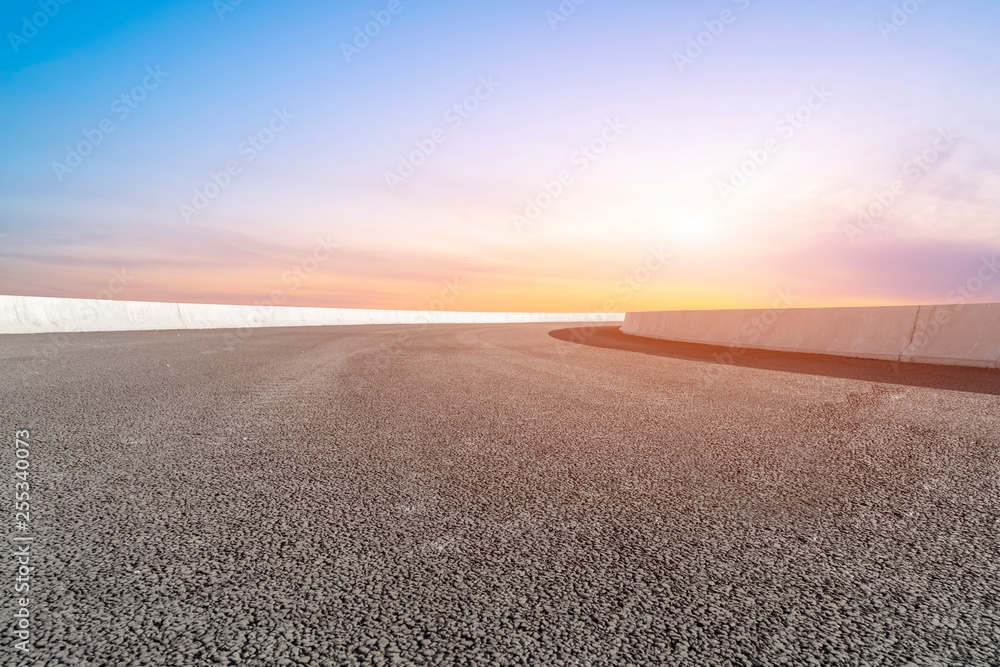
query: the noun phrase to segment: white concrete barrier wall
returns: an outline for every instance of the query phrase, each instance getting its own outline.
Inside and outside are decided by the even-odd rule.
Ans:
[[[733,350],[754,349],[808,353],[909,362],[1000,368],[1000,304],[955,304],[947,305],[876,307],[639,312],[627,314],[621,330],[627,334],[659,339],[723,346]]]
[[[195,304],[9,296],[0,296],[0,334],[21,333],[154,330],[377,324],[494,323],[511,322],[618,322],[624,319],[624,314],[606,313],[518,313],[484,312],[406,311],[324,308]]]

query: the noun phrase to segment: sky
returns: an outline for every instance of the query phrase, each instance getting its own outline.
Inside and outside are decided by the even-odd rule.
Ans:
[[[346,3],[258,0],[138,1],[14,0],[0,12],[0,294],[133,300],[467,311],[623,312],[637,310],[768,307],[781,299],[798,307],[1000,301],[1000,22],[1000,4],[994,1],[716,0],[705,2],[558,0],[381,0]]]

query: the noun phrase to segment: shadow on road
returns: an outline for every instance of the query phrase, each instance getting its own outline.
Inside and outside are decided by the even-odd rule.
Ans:
[[[1000,370],[991,369],[869,360],[824,355],[804,354],[745,349],[736,352],[726,347],[649,339],[622,334],[618,325],[587,325],[551,330],[548,335],[558,340],[596,347],[699,362],[883,383],[996,395],[1000,395]]]

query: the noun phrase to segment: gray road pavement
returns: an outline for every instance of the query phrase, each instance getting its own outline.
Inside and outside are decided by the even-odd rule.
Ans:
[[[4,559],[2,665],[394,664],[540,665],[701,664],[1000,665],[1000,372],[906,366],[750,352],[723,366],[703,347],[629,340],[609,327],[584,328],[585,338],[573,337],[574,324],[394,326],[259,330],[243,340],[215,331],[0,336],[0,431],[10,537],[31,535],[31,654],[14,650],[15,546]],[[14,530],[15,430],[30,429],[30,527]]]

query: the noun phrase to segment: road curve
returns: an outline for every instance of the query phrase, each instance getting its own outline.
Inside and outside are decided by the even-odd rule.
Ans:
[[[625,344],[612,326],[509,324],[262,329],[243,337],[220,331],[149,332],[0,336],[0,414],[4,475],[15,469],[14,430],[31,432],[32,629],[30,658],[4,646],[1,664],[64,665],[435,665],[1000,664],[1000,373],[976,369],[906,370],[874,362],[805,360],[790,354],[749,355],[724,366],[697,346]],[[2,628],[14,627],[12,592],[0,613]],[[5,582],[14,582],[16,559],[7,556]]]

